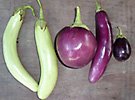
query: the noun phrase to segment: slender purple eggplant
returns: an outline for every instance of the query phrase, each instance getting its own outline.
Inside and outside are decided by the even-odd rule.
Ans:
[[[103,74],[112,55],[112,45],[113,41],[112,36],[112,29],[111,24],[108,17],[107,13],[101,8],[101,6],[97,0],[96,5],[96,13],[95,17],[96,23],[96,34],[97,44],[97,48],[95,56],[92,61],[91,67],[90,70],[89,75],[88,77],[90,82],[93,83],[97,82],[101,77]]]
[[[131,53],[131,47],[129,42],[125,36],[124,36],[120,27],[117,27],[119,31],[117,35],[116,39],[113,45],[113,54],[116,60],[121,61],[125,61],[130,57]]]

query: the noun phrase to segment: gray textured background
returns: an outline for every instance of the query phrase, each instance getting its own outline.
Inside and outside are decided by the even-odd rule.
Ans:
[[[135,0],[102,0],[102,6],[107,12],[110,18],[113,28],[113,33],[115,38],[116,32],[115,26],[120,26],[123,30],[124,33],[129,40],[132,47],[132,55],[128,61],[122,63],[118,62],[112,57],[108,65],[108,67],[102,79],[95,84],[90,84],[88,81],[88,75],[90,64],[83,68],[78,70],[73,70],[66,68],[59,62],[59,75],[57,84],[53,92],[47,100],[135,100],[135,60],[134,62],[135,56],[135,44],[134,46],[135,40],[135,17],[134,19],[135,13]],[[2,38],[4,30],[9,19],[16,7],[21,5],[30,4],[34,6],[37,14],[38,14],[39,8],[35,0],[0,0],[0,46],[1,50],[0,51],[0,100],[38,100],[37,95],[26,88],[21,84],[14,79],[8,71],[6,67],[3,59],[2,48]],[[44,8],[45,16],[47,22],[53,39],[54,40],[57,33],[60,29],[67,25],[72,24],[75,14],[74,9],[78,4],[81,8],[82,20],[91,30],[95,35],[95,26],[94,22],[95,8],[95,0],[42,0]],[[32,16],[30,11],[26,11],[28,12],[25,18],[24,23],[19,35],[18,52],[21,60],[25,67],[37,81],[39,81],[40,71],[39,63],[36,50],[34,38],[34,26],[35,20]]]

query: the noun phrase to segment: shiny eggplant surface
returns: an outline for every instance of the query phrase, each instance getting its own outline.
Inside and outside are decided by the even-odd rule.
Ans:
[[[96,6],[98,6],[97,8],[96,12],[97,11],[95,16],[96,24],[96,33],[97,45],[97,49],[94,59],[93,59],[89,74],[89,81],[92,83],[94,83],[98,81],[103,74],[111,57],[112,55],[112,30],[111,26],[107,13],[99,7],[99,5]]]
[[[88,27],[81,21],[80,8],[78,5],[76,8],[76,15],[74,23],[70,26],[67,26],[60,30],[62,31],[58,32],[56,39],[56,50],[59,58],[62,63],[67,67],[75,69],[81,68],[88,64],[93,58],[95,54],[97,46],[97,42],[95,37]]]
[[[65,65],[69,67],[75,68],[79,68],[84,66],[88,64],[91,59],[92,61],[92,59],[94,56],[96,49],[96,41],[94,35],[89,31],[83,28],[79,27],[66,27],[62,29],[59,33],[57,39],[56,44],[58,44],[57,47],[56,47],[60,58]]]
[[[128,59],[130,57],[131,53],[131,47],[129,41],[127,39],[122,33],[121,29],[119,27],[119,34],[118,32],[117,37],[113,45],[113,54],[116,60],[120,61],[124,61]]]

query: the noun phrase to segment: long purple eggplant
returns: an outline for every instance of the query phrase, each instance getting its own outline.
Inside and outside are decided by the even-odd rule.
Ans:
[[[94,58],[93,59],[89,74],[89,76],[88,77],[90,82],[93,83],[97,82],[100,79],[104,72],[110,59],[112,55],[112,45],[113,41],[112,36],[112,29],[111,24],[108,17],[107,13],[101,8],[101,6],[97,0],[96,5],[96,13],[95,17],[96,23],[96,37],[98,45],[96,53]]]

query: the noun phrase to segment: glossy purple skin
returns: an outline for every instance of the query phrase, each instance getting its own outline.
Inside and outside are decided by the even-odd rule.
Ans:
[[[93,59],[89,74],[89,80],[91,83],[95,83],[96,82],[100,79],[104,72],[110,59],[112,55],[112,30],[111,25],[109,21],[108,17],[105,11],[102,10],[102,11],[97,12],[95,16],[96,22],[96,33],[97,45],[97,49],[94,59]]]
[[[124,38],[117,38],[114,43],[113,46],[113,54],[116,60],[117,59],[119,61],[125,61],[126,60],[130,57],[131,53],[131,47],[127,39],[123,37]]]
[[[88,64],[93,57],[94,57],[97,45],[96,40],[93,34],[92,33],[92,32],[80,27],[66,27],[62,29],[58,34],[56,40],[56,49],[59,57],[61,61],[65,66],[66,64],[66,67],[74,68],[75,69],[83,67]]]

